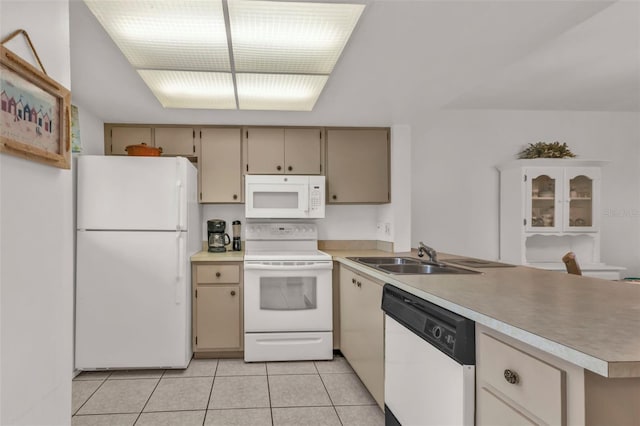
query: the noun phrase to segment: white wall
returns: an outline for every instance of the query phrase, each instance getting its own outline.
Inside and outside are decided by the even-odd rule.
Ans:
[[[603,262],[628,268],[624,275],[637,275],[640,271],[640,168],[637,163],[640,156],[640,117],[638,113],[543,111],[467,111],[435,111],[424,121],[413,126],[413,153],[412,174],[414,183],[412,195],[412,242],[414,246],[421,240],[441,251],[493,259],[498,258],[498,205],[499,201],[497,164],[513,159],[528,143],[560,141],[567,142],[573,152],[583,158],[611,160],[610,164],[603,169],[602,198],[602,244],[601,257]]]
[[[326,218],[316,220],[320,240],[369,240],[376,239],[376,227],[380,206],[376,205],[350,205],[346,206],[326,205]],[[227,232],[232,238],[231,225],[232,220],[240,220],[242,224],[242,237],[243,241],[246,222],[244,211],[244,204],[239,205],[225,204],[204,204],[203,209],[203,224],[202,229],[203,241],[207,239],[207,220],[214,219],[224,219],[227,223]]]
[[[72,101],[78,108],[80,131],[80,138],[82,147],[81,154],[84,155],[104,155],[104,122],[91,111],[79,103],[75,103],[72,99]]]
[[[0,392],[0,425],[63,425],[70,424],[72,353],[73,232],[72,217],[72,172],[21,159],[0,153],[0,278],[1,331]],[[67,1],[28,2],[1,0],[0,37],[4,37],[15,29],[22,28],[28,32],[49,75],[66,87],[70,87],[69,19]],[[18,38],[5,45],[33,64],[33,57],[22,39]]]

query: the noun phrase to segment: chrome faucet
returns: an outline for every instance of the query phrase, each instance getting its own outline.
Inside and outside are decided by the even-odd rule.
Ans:
[[[434,263],[438,263],[436,251],[432,248],[428,246],[426,246],[423,242],[419,242],[418,249],[418,253],[417,253],[419,257],[423,257],[426,252],[430,262]]]

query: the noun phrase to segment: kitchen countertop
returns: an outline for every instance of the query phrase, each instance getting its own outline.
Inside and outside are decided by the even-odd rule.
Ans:
[[[219,253],[212,253],[205,250],[198,252],[191,256],[190,260],[195,263],[204,262],[243,262],[244,258],[244,251],[230,251]]]
[[[406,256],[418,258],[416,253],[390,253],[375,251],[329,250],[334,260],[377,279],[394,285],[413,294],[574,364],[606,377],[640,377],[640,286],[633,283],[610,281],[521,266],[474,269],[482,274],[456,275],[392,275],[363,265],[345,258],[359,256]],[[439,260],[445,262],[450,259],[463,257],[439,253]]]
[[[386,283],[392,284],[415,295],[581,367],[606,377],[640,377],[640,285],[635,283],[615,282],[522,266],[475,269],[482,274],[444,275],[392,275],[347,259],[347,257],[386,256],[405,256],[418,258],[416,252],[392,253],[376,250],[322,250],[332,255],[334,260]],[[191,256],[192,262],[231,261],[243,261],[244,252],[209,253],[204,251]],[[439,260],[444,261],[462,256],[439,253]]]

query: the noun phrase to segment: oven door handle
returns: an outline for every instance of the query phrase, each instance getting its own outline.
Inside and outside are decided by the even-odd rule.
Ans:
[[[332,269],[333,267],[332,262],[327,262],[307,264],[297,264],[293,263],[284,264],[252,263],[244,262],[244,270],[256,270],[279,271],[288,271],[315,270],[319,270]]]

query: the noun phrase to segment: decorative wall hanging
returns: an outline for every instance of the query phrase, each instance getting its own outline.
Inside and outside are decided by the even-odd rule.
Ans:
[[[0,114],[0,151],[56,167],[70,169],[71,121],[70,103],[71,97],[70,91],[48,76],[26,31],[20,29],[14,32],[0,42],[1,45],[20,34],[24,36],[42,70],[36,68],[5,47],[0,46],[0,98],[1,105]]]

